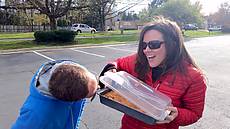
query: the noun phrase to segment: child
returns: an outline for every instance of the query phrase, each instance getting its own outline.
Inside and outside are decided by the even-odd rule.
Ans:
[[[12,126],[11,129],[78,129],[78,128],[85,103],[85,98],[89,98],[95,94],[97,87],[97,82],[95,76],[82,66],[71,61],[64,61],[61,60],[49,62],[41,66],[34,76],[31,82],[30,87],[30,94],[21,109],[20,114],[16,121]]]

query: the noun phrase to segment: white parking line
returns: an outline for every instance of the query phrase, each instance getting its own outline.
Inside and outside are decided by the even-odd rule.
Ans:
[[[74,49],[75,48],[69,48],[72,50],[78,52],[85,53],[86,54],[95,56],[105,58],[105,56],[96,54],[83,51]]]
[[[52,61],[56,61],[55,60],[49,57],[35,51],[31,51],[34,53],[47,59]]]
[[[85,48],[100,48],[110,46],[120,46],[131,45],[129,44],[113,44],[109,45],[97,45],[93,46],[95,45],[89,46],[81,46],[70,48],[72,49]]]
[[[137,52],[135,51],[129,50],[117,48],[112,47],[108,46],[103,46],[110,49],[112,49],[121,51],[132,52]]]
[[[55,60],[49,57],[35,51],[31,51],[34,53],[47,59],[52,61],[56,61]],[[92,70],[90,70],[93,74],[97,75],[97,72],[96,72]],[[83,66],[85,65],[79,64]]]

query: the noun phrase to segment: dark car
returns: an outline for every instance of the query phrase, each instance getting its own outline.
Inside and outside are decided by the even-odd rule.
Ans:
[[[183,28],[186,32],[186,30],[198,30],[198,27],[196,25],[192,24],[187,24],[186,25],[185,24]]]

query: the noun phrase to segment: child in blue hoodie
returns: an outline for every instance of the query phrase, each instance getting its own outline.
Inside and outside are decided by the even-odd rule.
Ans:
[[[85,98],[89,98],[95,94],[97,87],[97,82],[95,76],[82,66],[78,64],[71,61],[64,61],[60,60],[58,61],[53,61],[42,65],[38,70],[33,77],[31,81],[30,88],[30,94],[27,98],[22,107],[19,115],[16,121],[12,126],[11,129],[78,129],[78,128],[85,103]]]

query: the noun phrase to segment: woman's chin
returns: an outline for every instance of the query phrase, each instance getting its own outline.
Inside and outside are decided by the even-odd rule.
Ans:
[[[149,65],[152,69],[152,67],[156,67],[159,66],[159,63],[157,63],[153,62],[155,63],[151,62],[153,63],[149,62]]]

